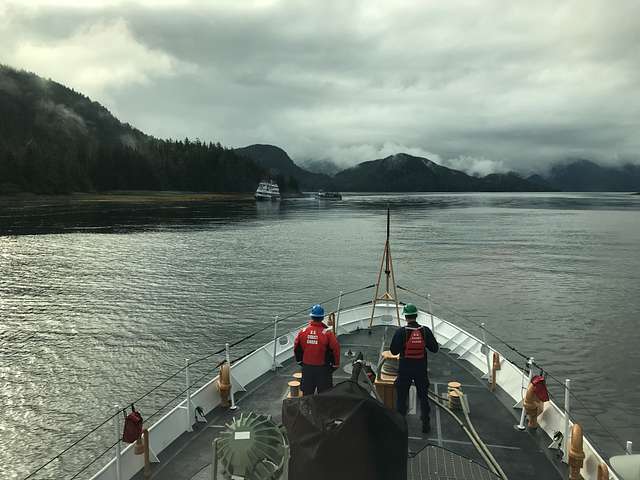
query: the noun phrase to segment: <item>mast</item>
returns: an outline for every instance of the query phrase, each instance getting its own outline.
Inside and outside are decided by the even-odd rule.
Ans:
[[[374,295],[372,303],[372,309],[369,328],[372,326],[377,303],[381,301],[386,302],[393,301],[396,307],[397,321],[399,326],[401,324],[400,320],[399,305],[397,298],[397,292],[392,258],[390,250],[390,210],[387,206],[387,219],[386,238],[384,250],[376,285],[376,289]],[[385,274],[385,290],[383,294],[379,296],[381,282],[383,270]],[[391,292],[393,289],[393,295]]]

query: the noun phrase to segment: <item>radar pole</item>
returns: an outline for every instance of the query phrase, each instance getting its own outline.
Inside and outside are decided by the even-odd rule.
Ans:
[[[387,302],[391,301],[395,302],[398,324],[400,327],[400,313],[395,279],[392,258],[390,250],[390,210],[387,206],[387,219],[386,240],[379,272],[377,279],[375,293],[373,298],[371,315],[369,329],[372,327],[376,306],[378,302]],[[379,296],[383,270],[385,275],[385,290],[383,294]],[[393,295],[390,289],[390,280],[392,285]]]

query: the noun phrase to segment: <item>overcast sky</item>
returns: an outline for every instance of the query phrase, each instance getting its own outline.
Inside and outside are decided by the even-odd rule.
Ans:
[[[248,0],[111,2],[95,0],[0,0],[0,62],[26,69],[73,87],[104,104],[121,119],[156,137],[197,137],[235,147],[262,142],[280,145],[298,162],[307,158],[330,159],[344,166],[402,151],[477,173],[505,170],[536,171],[556,160],[580,156],[605,162],[640,161],[640,0],[440,1],[305,0],[297,1]]]

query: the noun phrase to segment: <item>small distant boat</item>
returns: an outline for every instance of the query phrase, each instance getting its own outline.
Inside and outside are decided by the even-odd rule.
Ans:
[[[326,192],[322,190],[319,190],[316,194],[316,198],[320,200],[342,200],[342,195],[338,192]]]
[[[256,200],[261,201],[275,201],[280,200],[280,191],[277,183],[271,180],[262,180],[259,184],[257,189],[255,195]]]

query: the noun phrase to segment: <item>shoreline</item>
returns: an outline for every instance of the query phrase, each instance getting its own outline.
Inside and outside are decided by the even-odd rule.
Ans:
[[[40,202],[44,201],[61,204],[68,203],[143,203],[147,204],[158,203],[182,203],[235,200],[254,200],[253,193],[188,192],[176,191],[111,191],[98,193],[75,193],[60,195],[47,195],[26,193],[0,196],[0,203],[29,202]]]

